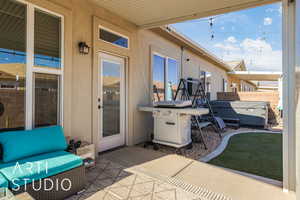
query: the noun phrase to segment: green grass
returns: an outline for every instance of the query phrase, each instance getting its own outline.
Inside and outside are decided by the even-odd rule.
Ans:
[[[218,166],[236,170],[253,174],[277,180],[282,181],[282,134],[253,133],[248,133],[246,134],[241,134],[231,137],[228,145],[223,153],[217,157],[207,163],[209,163]]]

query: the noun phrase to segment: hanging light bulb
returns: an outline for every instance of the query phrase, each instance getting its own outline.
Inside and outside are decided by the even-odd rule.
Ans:
[[[209,18],[209,22],[211,29],[213,26],[213,18],[211,18],[213,17]]]
[[[213,17],[209,18],[209,24],[211,32],[211,40],[213,40],[215,36],[214,37],[214,33],[212,29],[213,29],[213,18],[211,18]]]

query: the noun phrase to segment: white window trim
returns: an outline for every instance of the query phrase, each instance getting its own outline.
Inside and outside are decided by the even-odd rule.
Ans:
[[[108,44],[110,44],[117,47],[129,50],[130,48],[130,41],[129,37],[122,34],[118,32],[112,30],[103,26],[99,25],[98,28],[99,28],[98,31],[98,40],[99,40]],[[100,38],[100,29],[103,29],[104,30],[120,36],[126,38],[128,41],[128,47],[124,47],[120,45],[115,44],[104,40]]]
[[[213,73],[212,72],[205,69],[201,69],[200,67],[199,76],[201,76],[201,72],[205,72],[205,77],[204,88],[206,93],[212,93],[212,83],[213,85],[212,81],[212,77]],[[211,74],[211,80],[209,83],[208,78],[208,74]]]
[[[28,2],[24,0],[15,0],[25,5],[27,9],[26,10],[26,54],[26,77],[25,112],[25,129],[30,131],[33,127],[34,123],[34,104],[35,106],[34,97],[34,73],[39,73],[59,75],[59,95],[58,104],[59,108],[58,119],[58,124],[63,125],[63,99],[64,77],[64,16],[44,8],[38,6]],[[61,63],[60,69],[55,69],[40,67],[34,67],[34,15],[36,9],[46,12],[48,14],[53,15],[61,19]]]
[[[155,51],[153,52],[152,53],[151,58],[153,62],[151,64],[151,95],[151,99],[153,102],[153,87],[152,89],[153,83],[153,68],[154,60],[153,58],[155,55],[161,57],[165,59],[164,72],[164,87],[166,87],[168,78],[168,61],[169,59],[173,60],[177,62],[177,77],[179,82],[180,78],[180,68],[179,64],[178,59],[159,53]],[[167,92],[165,89],[164,98],[167,94]],[[180,82],[176,83],[178,84]]]
[[[226,79],[224,78],[222,78],[222,83],[223,81],[222,85],[223,83],[222,87],[223,91],[221,92],[227,92],[228,83]]]

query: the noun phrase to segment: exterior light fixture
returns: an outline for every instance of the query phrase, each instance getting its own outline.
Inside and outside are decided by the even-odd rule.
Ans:
[[[82,54],[89,54],[90,47],[84,42],[79,42],[78,47],[79,45],[79,52]]]

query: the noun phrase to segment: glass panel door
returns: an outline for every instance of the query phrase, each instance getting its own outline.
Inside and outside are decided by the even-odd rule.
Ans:
[[[104,117],[102,118],[103,122],[103,137],[106,137],[114,135],[120,134],[120,94],[121,68],[121,64],[103,60],[102,65],[102,76],[103,92],[102,96],[103,108],[103,115]]]
[[[124,127],[124,108],[125,102],[124,71],[124,59],[117,57],[101,53],[100,58],[99,97],[98,101],[99,103],[98,107],[99,111],[99,124],[100,140],[99,147],[100,151],[103,151],[120,146],[125,144]]]

